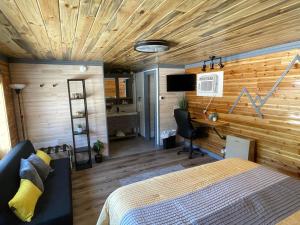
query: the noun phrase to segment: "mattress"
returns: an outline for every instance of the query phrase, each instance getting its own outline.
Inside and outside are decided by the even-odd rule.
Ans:
[[[271,170],[252,162],[239,159],[227,159],[171,173],[128,185],[120,188],[110,194],[103,207],[98,220],[97,225],[117,224],[128,225],[149,224],[153,225],[170,224],[273,224],[287,225],[299,224],[300,218],[300,181],[280,173]]]

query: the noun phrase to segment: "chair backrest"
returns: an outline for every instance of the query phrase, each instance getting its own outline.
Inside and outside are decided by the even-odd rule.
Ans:
[[[177,125],[177,133],[181,136],[185,138],[190,138],[192,134],[194,128],[191,122],[190,116],[188,111],[180,109],[175,109],[174,111],[174,115]]]

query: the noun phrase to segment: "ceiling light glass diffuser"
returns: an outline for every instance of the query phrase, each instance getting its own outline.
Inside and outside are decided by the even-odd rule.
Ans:
[[[135,44],[134,47],[135,50],[140,52],[151,53],[163,52],[169,50],[169,46],[168,42],[161,40],[150,40],[146,41],[140,41]]]

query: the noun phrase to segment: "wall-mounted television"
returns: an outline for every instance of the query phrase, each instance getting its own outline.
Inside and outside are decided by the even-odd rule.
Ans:
[[[170,92],[190,91],[194,91],[196,87],[196,74],[176,74],[172,75],[167,75],[167,91]]]

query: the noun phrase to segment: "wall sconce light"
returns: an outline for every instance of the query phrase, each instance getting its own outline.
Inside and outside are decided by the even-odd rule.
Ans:
[[[55,87],[58,86],[58,83],[55,83],[51,86]]]
[[[44,87],[45,84],[43,83],[41,84],[40,85],[41,88]]]

